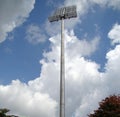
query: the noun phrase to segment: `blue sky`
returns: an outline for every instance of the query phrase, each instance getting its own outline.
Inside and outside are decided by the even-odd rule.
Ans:
[[[40,26],[43,24],[46,19],[47,16],[45,12],[47,11],[46,1],[38,1],[40,0],[36,1],[34,10],[31,12],[29,18],[19,27],[10,32],[8,38],[12,36],[13,36],[13,39],[11,40],[6,40],[5,42],[1,43],[0,50],[1,55],[0,62],[2,69],[0,72],[2,80],[1,82],[7,84],[5,83],[10,83],[12,79],[20,79],[26,82],[27,81],[31,79],[33,79],[39,76],[40,67],[39,60],[40,60],[42,56],[42,52],[45,50],[48,45],[49,42],[33,45],[29,43],[28,42],[25,38],[26,36],[26,31],[28,26],[32,24],[34,24]],[[41,12],[46,11],[43,13]],[[7,75],[6,73],[7,70]]]
[[[5,42],[1,43],[0,49],[1,53],[0,63],[2,67],[2,70],[0,71],[1,79],[2,77],[1,82],[4,84],[9,83],[14,79],[19,79],[25,82],[26,82],[39,76],[40,69],[41,67],[39,63],[39,61],[42,57],[42,55],[43,51],[48,50],[50,44],[48,40],[49,39],[45,40],[45,42],[36,44],[31,44],[25,39],[26,37],[26,31],[28,26],[31,25],[36,25],[41,27],[44,28],[44,24],[51,13],[49,10],[51,10],[55,8],[53,4],[57,4],[56,1],[53,3],[51,1],[51,5],[48,5],[48,1],[41,1],[37,0],[35,4],[34,8],[31,12],[30,15],[24,23],[20,26],[16,28],[11,32],[7,35],[9,35],[7,40]],[[91,10],[84,16],[81,18],[82,20],[81,24],[77,25],[75,30],[76,34],[80,38],[85,36],[86,33],[88,41],[90,36],[90,38],[92,38],[97,34],[101,36],[100,44],[97,55],[95,53],[91,56],[92,60],[96,61],[100,64],[104,65],[106,51],[108,51],[109,47],[109,40],[107,40],[107,34],[114,24],[116,22],[120,23],[119,22],[119,16],[120,14],[118,10],[114,10],[114,12],[111,8],[107,9],[105,8],[101,9],[98,5],[97,8],[95,5],[95,7]],[[48,39],[50,37],[51,36],[47,35],[46,35]],[[94,8],[95,12],[91,13]],[[46,33],[44,29],[43,33],[47,34]],[[13,37],[13,39],[8,39],[11,37]],[[60,4],[63,4],[62,0]],[[98,29],[95,28],[98,27]],[[7,70],[7,75],[6,73]]]
[[[119,94],[119,80],[120,48],[120,16],[120,1],[118,0],[111,1],[105,0],[102,1],[98,0],[74,0],[76,1],[69,0],[61,1],[53,0],[31,0],[28,2],[27,0],[15,1],[1,0],[0,3],[0,72],[0,97],[2,97],[0,100],[0,107],[6,107],[10,108],[12,112],[22,116],[29,117],[39,116],[46,117],[50,116],[45,111],[46,107],[48,112],[54,117],[58,117],[59,92],[59,61],[60,33],[60,22],[49,23],[48,18],[53,12],[57,8],[62,6],[77,5],[77,9],[78,17],[75,19],[65,20],[66,58],[66,91],[67,89],[66,98],[66,117],[73,117],[72,114],[76,117],[85,117],[96,108],[98,107],[98,102],[105,97],[111,94]],[[9,100],[5,103],[3,103],[7,97],[7,96],[11,96],[11,100]],[[24,103],[25,110],[23,110],[19,102],[23,103]],[[34,108],[38,103],[38,109],[32,109],[31,104]],[[92,99],[96,100],[93,104],[89,101]],[[112,84],[114,76],[116,76],[115,82]],[[39,107],[43,101],[44,102],[44,106]],[[15,93],[11,93],[12,90],[15,91]],[[12,102],[16,105],[11,105]],[[26,99],[22,102],[23,98]],[[25,90],[26,94],[23,94]],[[85,99],[87,95],[88,99]],[[75,94],[76,98],[74,99]],[[31,110],[31,113],[28,112]],[[15,102],[12,100],[16,100]],[[69,105],[73,105],[72,107]],[[91,107],[90,109],[87,107]]]

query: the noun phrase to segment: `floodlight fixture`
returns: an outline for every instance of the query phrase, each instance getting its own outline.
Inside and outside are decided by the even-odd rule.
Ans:
[[[72,6],[71,6],[60,8],[55,11],[53,15],[48,18],[50,22],[58,21],[62,19],[67,19],[77,17],[77,15],[76,6],[74,5]]]
[[[64,47],[65,49],[64,44],[64,19],[68,19],[72,18],[77,17],[77,14],[76,7],[74,4],[73,6],[63,7],[64,8],[59,8],[55,11],[53,15],[48,18],[50,22],[58,21],[61,20],[61,49],[60,64],[60,109],[59,113],[60,113],[59,117],[65,117],[65,62]]]

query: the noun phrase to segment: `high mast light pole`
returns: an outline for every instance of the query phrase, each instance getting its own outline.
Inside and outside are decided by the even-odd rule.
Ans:
[[[64,48],[64,19],[68,19],[72,18],[77,17],[77,15],[76,6],[74,5],[72,6],[71,6],[60,8],[55,11],[53,15],[48,18],[50,22],[58,21],[61,20],[61,49],[60,64],[60,109],[59,113],[60,113],[59,117],[65,117],[65,63]]]

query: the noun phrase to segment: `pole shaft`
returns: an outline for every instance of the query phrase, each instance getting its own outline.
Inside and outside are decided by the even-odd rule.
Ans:
[[[65,117],[65,63],[64,48],[64,19],[62,19],[61,22],[61,53],[60,68],[60,117]]]

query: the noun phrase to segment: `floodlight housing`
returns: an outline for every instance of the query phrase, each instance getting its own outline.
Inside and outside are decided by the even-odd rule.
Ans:
[[[76,6],[74,5],[72,6],[71,6],[60,8],[55,11],[53,15],[48,18],[50,22],[58,21],[62,19],[67,19],[77,17],[77,15]]]

